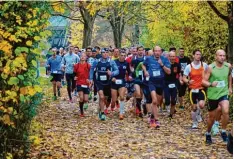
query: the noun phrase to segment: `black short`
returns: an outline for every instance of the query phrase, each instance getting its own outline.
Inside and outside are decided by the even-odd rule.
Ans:
[[[182,86],[179,82],[178,93],[179,91],[179,97],[181,97],[185,96],[186,90],[187,89],[187,85],[184,83]]]
[[[102,84],[98,81],[96,81],[95,84],[97,88],[97,92],[98,91],[102,90],[104,94],[104,96],[111,96],[111,84],[105,85]]]
[[[148,104],[151,104],[152,102],[151,92],[150,91],[148,85],[145,84],[143,88],[143,93],[146,100],[147,105]]]
[[[194,92],[193,90],[190,90],[190,95],[189,93],[190,101],[192,104],[197,104],[199,101],[204,100],[206,99],[206,95],[204,91],[205,90],[198,90],[198,92]]]
[[[77,85],[77,92],[80,92],[81,91],[85,94],[89,94],[90,92],[89,87],[85,86],[87,87],[81,85]]]
[[[124,82],[121,84],[117,84],[113,82],[111,84],[111,89],[119,90],[121,88],[126,86],[126,83]]]
[[[207,108],[208,106],[208,111],[212,111],[218,108],[219,103],[224,100],[229,100],[228,97],[228,95],[226,95],[219,98],[220,99],[214,100],[208,99],[208,105]]]
[[[53,74],[52,72],[51,76],[52,76],[51,82],[56,81],[57,82],[61,82],[62,76],[62,74]]]

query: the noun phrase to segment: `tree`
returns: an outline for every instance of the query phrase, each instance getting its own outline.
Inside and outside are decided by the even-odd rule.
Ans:
[[[227,8],[227,15],[225,15],[222,13],[221,12],[215,5],[215,3],[211,1],[207,1],[207,2],[211,8],[215,13],[215,14],[223,20],[228,24],[228,34],[229,32],[228,39],[228,51],[227,49],[228,55],[228,60],[232,63],[233,63],[232,58],[233,60],[233,1],[228,1],[226,2]]]

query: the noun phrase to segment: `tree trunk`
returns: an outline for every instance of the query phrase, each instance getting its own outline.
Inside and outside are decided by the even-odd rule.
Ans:
[[[93,27],[94,21],[88,21],[90,22],[86,22],[84,25],[83,35],[83,39],[82,48],[85,48],[91,45],[92,40],[92,36],[93,30],[92,31]]]
[[[137,23],[135,26],[134,24],[133,30],[134,28],[132,39],[133,37],[132,41],[133,41],[132,45],[136,46],[139,45],[139,31],[140,33],[139,29],[139,25]]]
[[[231,1],[232,2],[228,2],[228,10],[227,8],[228,12],[228,30],[229,34],[228,39],[228,50],[227,54],[228,56],[228,60],[232,65],[233,63],[233,2]]]

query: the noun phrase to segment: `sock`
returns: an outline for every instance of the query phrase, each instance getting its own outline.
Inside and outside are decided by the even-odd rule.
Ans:
[[[57,88],[58,96],[60,96],[60,88]]]
[[[139,110],[140,112],[141,110],[141,101],[142,99],[141,98],[137,98],[136,101],[136,105]]]
[[[79,102],[79,103],[81,114],[84,114],[83,110],[83,106],[84,102]]]
[[[191,112],[192,116],[193,123],[197,121],[196,117],[197,115],[197,113],[193,111]]]
[[[118,99],[116,102],[117,106],[119,103]]]
[[[120,113],[121,115],[124,114],[124,101],[120,101]]]
[[[213,123],[219,126],[219,122],[217,121],[216,121]]]

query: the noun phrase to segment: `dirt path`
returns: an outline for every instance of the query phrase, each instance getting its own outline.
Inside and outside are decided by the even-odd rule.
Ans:
[[[68,104],[67,101],[59,100],[55,102],[51,102],[48,106],[43,106],[35,120],[40,126],[39,130],[32,130],[33,133],[38,133],[40,140],[40,144],[32,146],[29,158],[35,159],[46,158],[58,159],[101,158],[116,158],[120,159],[135,158],[135,159],[140,158],[150,159],[157,158],[213,158],[232,158],[232,156],[227,152],[225,143],[223,143],[220,136],[213,137],[214,144],[210,146],[205,146],[205,123],[203,122],[199,124],[199,130],[191,130],[191,125],[190,112],[187,108],[183,111],[178,111],[174,119],[169,120],[166,115],[161,114],[160,118],[161,126],[159,130],[148,128],[147,120],[145,117],[143,120],[136,117],[130,110],[131,101],[127,102],[128,108],[127,116],[122,122],[118,118],[118,114],[117,110],[109,115],[108,116],[106,121],[99,121],[97,114],[97,103],[90,104],[86,114],[86,118],[80,118],[78,114],[78,104]],[[231,128],[231,124],[229,124],[229,128]]]

